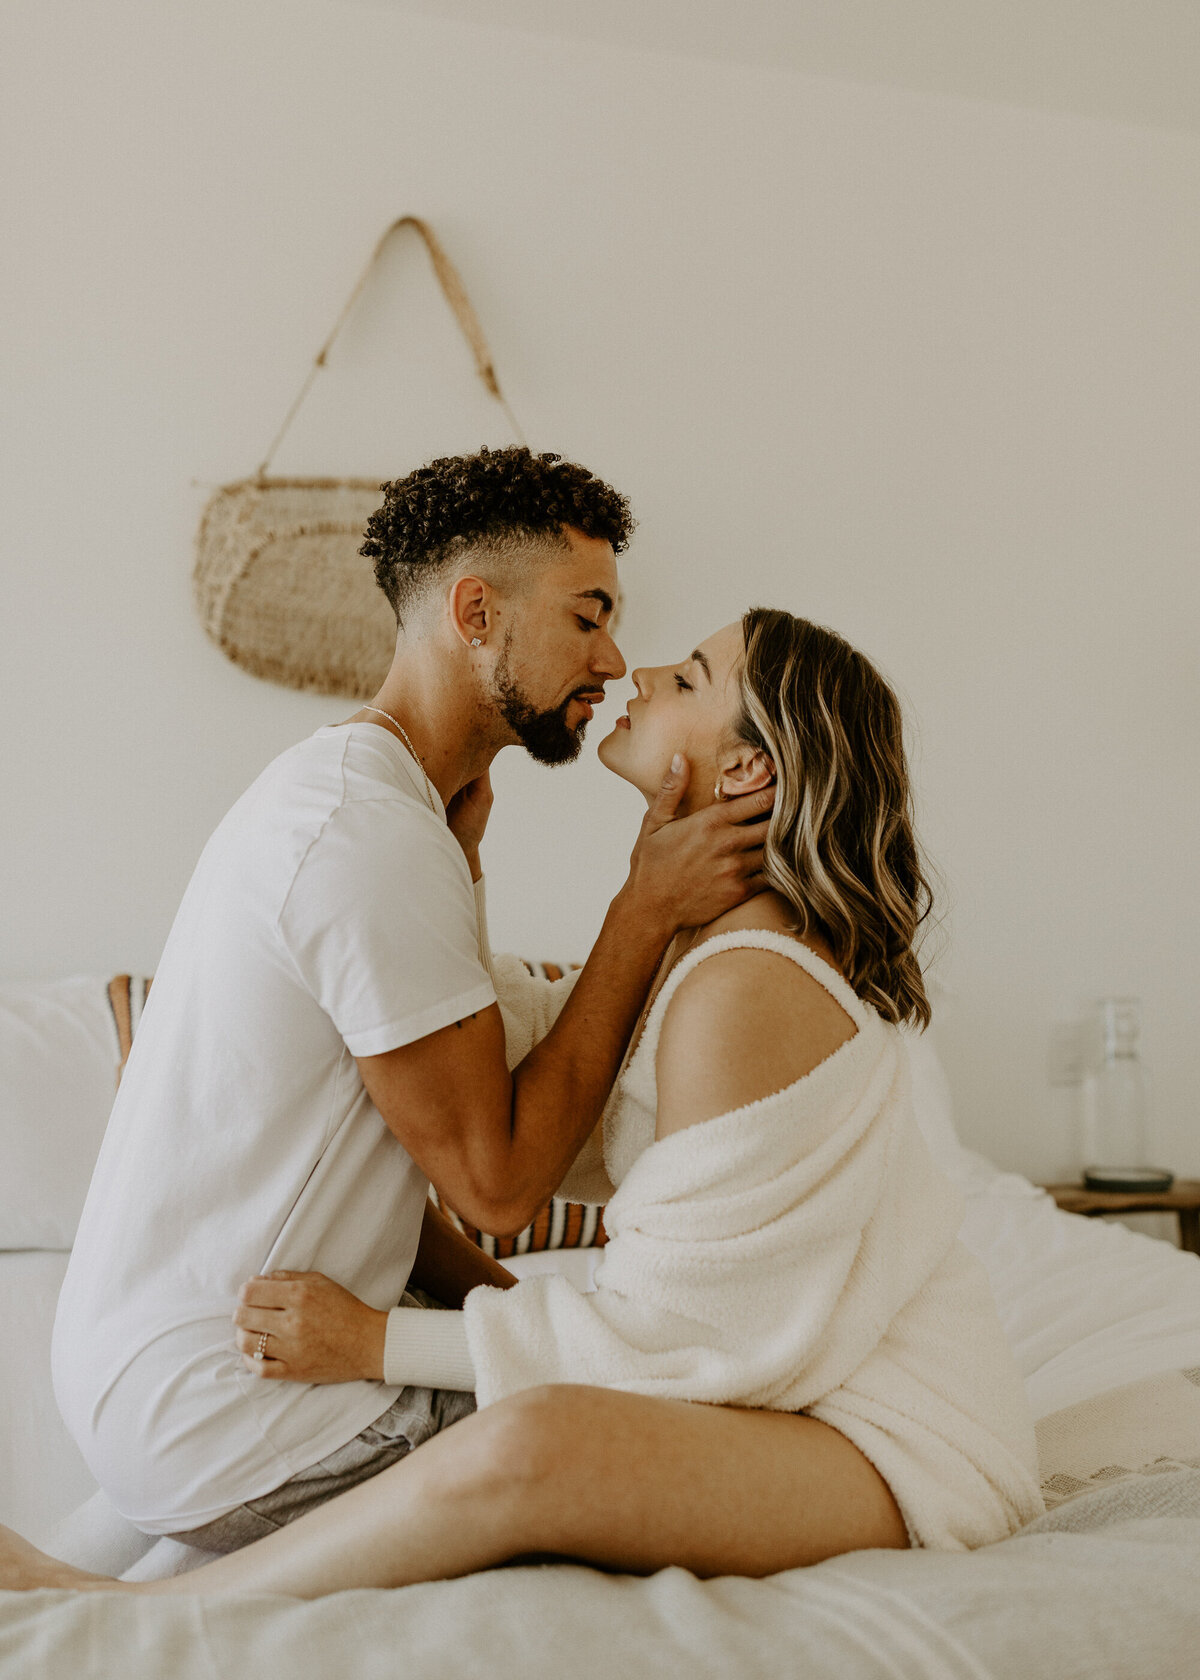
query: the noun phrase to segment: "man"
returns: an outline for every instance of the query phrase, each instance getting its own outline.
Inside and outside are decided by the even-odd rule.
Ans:
[[[606,683],[626,669],[608,629],[631,521],[626,500],[579,466],[516,449],[438,461],[386,487],[362,548],[397,615],[396,658],[373,704],[282,754],[231,809],[206,846],[171,931],[103,1145],[61,1297],[53,1349],[56,1397],[86,1460],[119,1509],[143,1530],[231,1550],[390,1463],[469,1405],[469,1399],[366,1382],[322,1386],[257,1381],[230,1332],[239,1284],[254,1272],[322,1271],[378,1310],[396,1304],[409,1281],[454,1289],[465,1275],[453,1234],[428,1207],[430,1179],[471,1222],[500,1235],[520,1229],[552,1193],[597,1121],[656,966],[676,929],[705,922],[743,898],[762,854],[749,820],[768,808],[762,795],[672,823],[687,777],[682,762],[642,826],[627,878],[556,1026],[510,1074],[501,1019],[477,930],[478,843],[490,798],[486,771],[502,746],[520,743],[544,764],[572,760]],[[269,1362],[269,1334],[253,1350]]]

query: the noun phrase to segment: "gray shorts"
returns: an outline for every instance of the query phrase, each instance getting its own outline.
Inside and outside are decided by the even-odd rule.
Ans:
[[[398,1462],[423,1442],[476,1410],[474,1393],[406,1386],[383,1414],[344,1445],[262,1497],[253,1499],[201,1527],[173,1534],[171,1538],[208,1551],[228,1554],[277,1530],[325,1502]],[[410,1296],[406,1304],[417,1304]]]

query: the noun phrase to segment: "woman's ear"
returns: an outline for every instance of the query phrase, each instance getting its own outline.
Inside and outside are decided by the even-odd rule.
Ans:
[[[765,752],[745,746],[732,749],[719,760],[716,793],[717,799],[731,799],[759,791],[776,783],[775,764]]]

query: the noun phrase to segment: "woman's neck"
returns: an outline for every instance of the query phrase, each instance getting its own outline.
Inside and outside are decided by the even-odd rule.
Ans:
[[[730,932],[753,931],[776,932],[794,938],[841,973],[841,966],[827,940],[814,927],[802,935],[796,931],[798,913],[795,906],[774,890],[766,889],[697,931],[683,950],[676,949],[675,962],[689,950],[711,938]]]

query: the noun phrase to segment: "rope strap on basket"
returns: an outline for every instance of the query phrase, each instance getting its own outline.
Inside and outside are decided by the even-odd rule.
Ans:
[[[272,461],[306,398],[336,339],[353,309],[386,245],[393,235],[405,227],[413,227],[425,244],[440,288],[473,354],[477,374],[487,391],[501,406],[518,441],[525,446],[526,438],[500,387],[489,348],[460,276],[433,231],[426,222],[415,216],[403,216],[392,223],[383,233],[328,336],[318,351],[301,387],[256,474],[259,480],[265,479]]]

